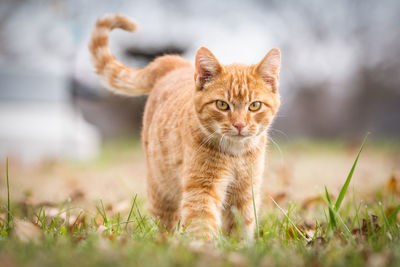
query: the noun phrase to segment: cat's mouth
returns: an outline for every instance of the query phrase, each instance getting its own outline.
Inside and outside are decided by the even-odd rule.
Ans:
[[[242,133],[237,133],[239,134],[235,134],[231,135],[231,137],[240,138],[246,137],[250,136],[246,134],[246,135]]]
[[[228,136],[234,140],[244,140],[249,138],[253,135],[240,133],[236,133],[234,134],[228,134]]]
[[[246,129],[246,130],[239,131],[235,131],[231,130],[232,131],[228,131],[225,133],[231,137],[236,138],[247,138],[252,136],[252,135],[251,131],[250,131]]]

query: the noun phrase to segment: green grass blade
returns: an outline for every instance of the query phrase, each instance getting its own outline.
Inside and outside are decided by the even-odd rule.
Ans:
[[[83,211],[80,211],[78,215],[74,221],[75,222],[71,225],[70,229],[73,229],[78,221],[80,217],[83,213]]]
[[[299,234],[305,241],[309,242],[312,240],[308,238],[298,229],[298,228],[290,218],[287,214],[277,203],[270,195],[270,198],[274,203],[281,211],[285,216],[287,219],[297,231]]]
[[[346,193],[351,180],[356,166],[358,161],[359,157],[368,137],[369,133],[368,132],[366,136],[365,136],[363,141],[356,158],[351,169],[345,182],[341,189],[340,193],[337,199],[334,207],[335,211],[338,211]]]
[[[353,220],[352,219],[351,229],[354,229],[354,225],[357,223],[359,229],[361,229],[361,225],[359,217],[359,212],[361,208],[362,202],[357,206],[356,201],[356,197],[354,187],[353,188],[353,204],[355,212],[355,216]]]
[[[101,215],[103,219],[104,225],[106,225],[108,220],[107,219],[106,211],[105,210],[102,200],[100,200],[101,206],[101,211],[100,208],[97,206],[96,208],[99,214]]]
[[[257,214],[256,209],[255,197],[254,193],[253,178],[253,169],[251,165],[251,180],[252,196],[253,208],[254,212],[256,228],[256,236],[259,237],[259,227]]]
[[[325,200],[327,205],[328,205],[330,213],[331,211],[333,215],[333,216],[339,220],[336,221],[340,223],[337,224],[342,226],[341,227],[345,230],[344,233],[350,240],[353,240],[350,229],[347,226],[344,222],[344,221],[341,217],[334,209],[334,208],[331,203],[327,200]]]
[[[390,214],[388,218],[388,223],[389,221],[390,226],[395,222],[396,218],[397,215],[400,210],[400,205],[396,207],[394,211]]]
[[[326,199],[328,203],[329,215],[329,220],[327,230],[328,231],[332,228],[336,228],[337,225],[336,220],[334,213],[334,211],[332,209],[332,203],[330,198],[329,193],[326,186],[325,185],[325,189]]]
[[[128,221],[130,221],[130,219],[132,215],[133,210],[136,202],[137,196],[137,194],[135,194],[135,197],[133,199],[129,214],[127,220]],[[128,224],[126,224],[125,230],[127,230]]]
[[[146,228],[145,223],[145,217],[141,215],[141,213],[136,203],[136,209],[139,219],[139,225],[141,225],[141,227],[140,227],[142,231],[143,234],[143,230],[147,229]]]
[[[6,159],[6,172],[7,190],[7,229],[8,233],[10,231],[11,213],[10,195],[9,182],[9,178],[8,161],[8,156]]]

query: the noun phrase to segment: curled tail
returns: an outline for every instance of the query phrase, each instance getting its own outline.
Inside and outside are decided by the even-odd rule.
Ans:
[[[157,58],[143,69],[133,69],[119,62],[112,54],[108,46],[108,35],[111,30],[118,28],[132,32],[137,29],[137,25],[127,18],[118,14],[112,14],[104,17],[98,20],[93,31],[89,47],[96,71],[103,79],[111,90],[119,94],[132,95],[137,95],[146,94],[150,92],[156,81],[167,73],[178,68],[192,66],[189,62],[179,56],[173,55],[162,56]]]

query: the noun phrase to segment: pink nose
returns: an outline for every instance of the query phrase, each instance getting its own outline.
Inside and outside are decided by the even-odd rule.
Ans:
[[[240,133],[242,129],[246,126],[244,122],[239,121],[237,122],[236,122],[232,125],[237,128],[239,132]]]

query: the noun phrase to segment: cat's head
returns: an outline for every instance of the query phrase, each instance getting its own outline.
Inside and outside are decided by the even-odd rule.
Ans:
[[[208,135],[224,136],[231,140],[243,141],[253,137],[259,136],[266,132],[268,127],[271,123],[280,105],[280,100],[278,90],[280,59],[280,51],[276,48],[271,49],[267,55],[262,59],[260,63],[254,65],[234,64],[225,66],[221,65],[214,55],[207,48],[201,47],[196,54],[195,67],[195,77],[196,91],[194,95],[195,108],[203,130]]]

